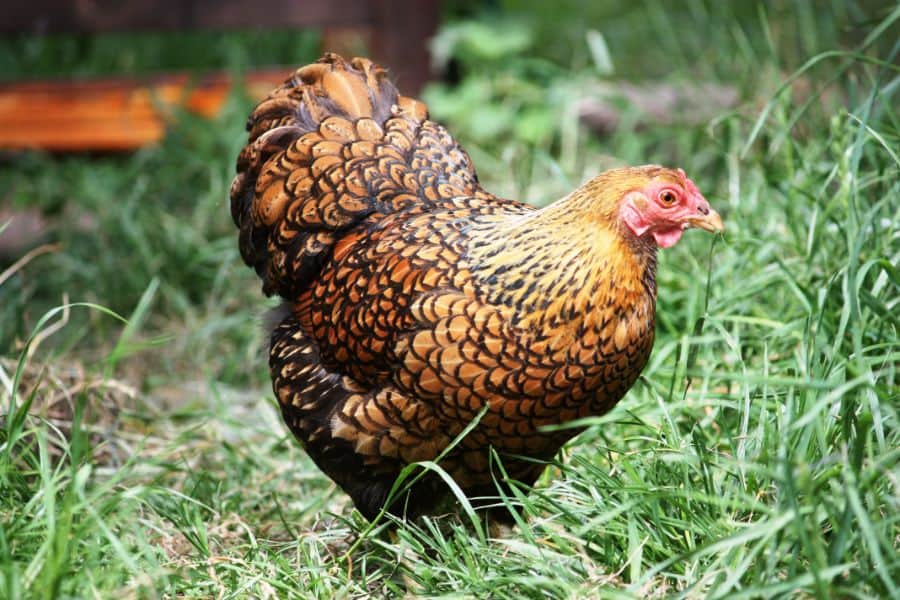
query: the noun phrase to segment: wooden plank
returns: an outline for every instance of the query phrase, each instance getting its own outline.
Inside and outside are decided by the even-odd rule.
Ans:
[[[189,28],[233,29],[346,26],[362,25],[371,22],[373,13],[371,3],[366,0],[303,0],[299,1],[277,0],[191,0],[193,11]]]
[[[376,11],[372,27],[374,35],[372,53],[374,58],[389,70],[392,78],[404,94],[417,96],[429,78],[431,65],[428,43],[437,30],[439,11],[439,4],[437,0],[376,0],[374,4]]]
[[[190,13],[190,3],[177,0],[166,0],[126,2],[114,2],[103,0],[73,1],[58,0],[31,0],[24,2],[5,2],[0,12],[0,30],[4,33],[72,33],[144,29],[172,30],[184,27]]]
[[[404,93],[415,96],[428,79],[430,65],[427,42],[437,28],[438,0],[305,0],[301,2],[274,0],[134,0],[125,3],[111,0],[34,0],[20,3],[4,3],[0,10],[0,32],[90,32],[119,30],[323,26],[326,51],[338,50],[353,55],[359,46],[371,46],[371,56],[388,69]],[[194,82],[185,74],[141,80],[118,79],[72,82],[41,82],[0,85],[0,148],[41,148],[54,151],[85,150],[130,150],[162,139],[173,106],[182,106],[199,114],[212,115],[218,111],[232,84],[226,75],[218,74]],[[261,97],[285,78],[289,69],[252,74],[245,83],[253,95]]]
[[[328,38],[340,38],[344,31],[364,31],[363,39],[371,42],[370,55],[389,69],[406,94],[417,94],[428,80],[430,65],[427,42],[437,29],[439,13],[438,0],[218,0],[133,0],[126,2],[115,0],[31,0],[27,2],[0,2],[0,33],[82,33],[151,30],[163,31],[205,29],[225,29],[319,27],[325,29],[327,51],[344,50],[357,44],[343,40],[338,49],[327,46]]]
[[[195,80],[184,74],[156,77],[148,80],[118,79],[17,83],[0,86],[0,148],[11,149],[38,148],[53,151],[115,151],[132,150],[162,139],[173,109],[179,106],[203,116],[213,116],[220,110],[233,84],[229,75],[218,73]],[[251,72],[243,82],[251,97],[261,98],[290,75],[290,68]]]
[[[73,33],[151,30],[171,31],[206,28],[219,29],[237,29],[360,25],[370,22],[374,15],[372,4],[365,0],[305,0],[292,2],[283,0],[146,0],[30,0],[26,2],[0,2],[0,33]]]

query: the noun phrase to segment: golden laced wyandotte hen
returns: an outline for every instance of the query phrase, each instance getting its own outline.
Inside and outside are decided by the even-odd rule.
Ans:
[[[441,125],[429,120],[425,104],[400,95],[382,68],[365,59],[326,54],[319,62],[301,68],[255,108],[248,121],[249,143],[240,154],[231,193],[232,216],[240,231],[241,257],[262,277],[264,293],[285,299],[285,316],[272,332],[269,363],[274,388],[286,422],[314,462],[348,494],[362,514],[370,520],[380,512],[400,471],[411,462],[434,460],[487,407],[478,424],[439,463],[469,498],[496,497],[500,475],[490,450],[494,448],[508,477],[529,486],[576,429],[545,430],[550,426],[609,411],[633,385],[648,360],[654,340],[656,248],[673,246],[690,226],[720,233],[723,221],[681,170],[649,166],[609,170],[544,209],[494,196],[481,187],[470,158]],[[394,514],[410,516],[434,511],[450,489],[432,474],[386,508]]]

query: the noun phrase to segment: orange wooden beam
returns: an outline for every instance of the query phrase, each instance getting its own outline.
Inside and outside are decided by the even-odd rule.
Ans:
[[[124,78],[75,81],[49,81],[0,84],[0,148],[9,149],[35,148],[53,151],[128,151],[159,141],[164,135],[174,107],[182,107],[192,112],[209,117],[218,113],[235,83],[229,75],[218,73],[196,79],[186,74],[176,74],[141,80]],[[250,73],[242,83],[251,97],[261,98],[290,75],[291,69],[275,69]]]

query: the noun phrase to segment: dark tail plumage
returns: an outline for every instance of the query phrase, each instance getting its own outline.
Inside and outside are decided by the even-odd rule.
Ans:
[[[407,168],[407,151],[412,149],[419,126],[428,117],[424,103],[400,96],[382,68],[365,59],[356,58],[348,62],[335,54],[327,54],[318,62],[299,69],[255,108],[248,121],[249,141],[237,160],[237,175],[231,187],[231,208],[234,222],[240,229],[240,250],[245,262],[261,276],[265,293],[292,298],[306,286],[328,256],[340,233],[377,214],[395,210],[403,187],[402,174]]]

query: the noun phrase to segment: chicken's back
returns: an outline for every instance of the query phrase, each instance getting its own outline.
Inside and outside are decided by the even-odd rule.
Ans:
[[[469,157],[442,127],[428,120],[425,104],[400,95],[382,68],[365,59],[347,60],[329,53],[316,63],[301,68],[254,109],[248,121],[249,141],[237,159],[237,175],[231,187],[231,212],[239,231],[242,259],[262,277],[264,293],[292,300],[313,281],[339,241],[349,233],[399,211],[426,212],[459,196],[472,196],[482,193]]]

